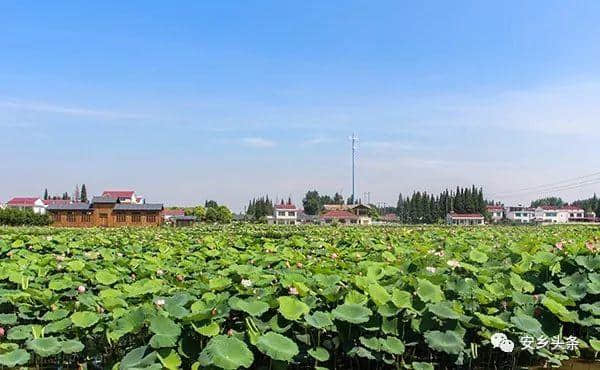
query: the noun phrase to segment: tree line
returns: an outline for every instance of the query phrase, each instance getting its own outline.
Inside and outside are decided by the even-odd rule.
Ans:
[[[409,197],[405,197],[401,194],[399,195],[396,208],[396,213],[400,222],[407,223],[431,223],[442,222],[448,213],[478,213],[486,216],[486,207],[490,202],[486,201],[484,197],[482,188],[477,188],[473,185],[472,187],[457,187],[455,191],[450,191],[447,189],[436,196],[425,192],[416,191]]]
[[[233,216],[231,212],[227,207],[223,205],[218,205],[217,201],[211,200],[206,200],[204,206],[200,205],[194,207],[190,207],[184,208],[185,215],[190,216],[194,216],[198,219],[196,220],[201,222],[218,223],[224,224],[229,223],[233,220]]]
[[[0,225],[11,226],[45,226],[50,225],[52,221],[49,215],[45,214],[44,215],[35,213],[30,209],[23,210],[12,208],[8,208],[4,209],[0,209]]]
[[[54,195],[50,196],[47,188],[44,189],[43,200],[71,200],[74,202],[88,202],[88,198],[86,185],[83,183],[80,190],[79,185],[76,185],[75,190],[71,197],[68,192],[63,192],[62,195]]]

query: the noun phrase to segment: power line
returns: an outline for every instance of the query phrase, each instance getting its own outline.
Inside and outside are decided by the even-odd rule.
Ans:
[[[577,183],[569,184],[564,184],[571,181],[585,179],[591,177],[600,175],[600,172],[590,174],[586,175],[567,179],[560,181],[551,183],[543,184],[531,187],[523,188],[518,190],[498,193],[493,196],[503,196],[517,194],[528,191],[533,190],[539,190],[541,191],[549,187],[559,186],[557,185],[564,186],[573,185]]]
[[[552,192],[554,193],[569,190],[575,189],[592,185],[600,184],[600,178],[595,178],[597,179],[592,179],[577,183],[573,183],[555,187],[526,192],[517,192],[512,194],[504,195],[495,195],[491,197],[497,197],[502,196],[507,197],[521,195],[540,194]]]

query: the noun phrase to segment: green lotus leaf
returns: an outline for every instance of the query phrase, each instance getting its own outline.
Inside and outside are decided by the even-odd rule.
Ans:
[[[65,318],[65,319],[54,321],[48,324],[44,327],[44,334],[60,333],[64,332],[67,329],[72,325],[72,322],[70,318]]]
[[[387,292],[385,288],[380,285],[376,283],[375,283],[368,285],[368,292],[371,298],[375,303],[377,306],[384,305],[391,300],[391,298],[389,293]]]
[[[395,288],[392,293],[392,302],[396,307],[401,308],[412,308],[412,296],[409,292],[398,290],[400,289]]]
[[[50,281],[48,285],[50,290],[59,291],[67,289],[75,289],[73,281],[69,278],[65,277],[57,279],[55,279]]]
[[[16,349],[6,353],[0,354],[0,365],[5,366],[9,368],[13,368],[18,365],[24,365],[28,363],[30,359],[30,354],[26,350],[22,349]]]
[[[71,261],[67,263],[67,269],[74,272],[78,272],[83,270],[85,266],[85,264],[84,262],[79,260],[74,260],[76,261]]]
[[[118,281],[118,276],[108,271],[104,270],[101,270],[97,272],[96,271],[95,278],[100,284],[105,285],[111,285]]]
[[[246,312],[252,316],[259,317],[263,314],[268,311],[269,307],[267,303],[251,297],[245,299],[241,299],[237,297],[231,297],[228,302],[231,308],[235,310]]]
[[[148,346],[143,346],[134,349],[127,353],[121,360],[119,366],[119,370],[127,370],[142,369],[146,369],[154,364],[157,358],[157,352],[152,352],[148,353]]]
[[[512,325],[506,322],[499,317],[497,316],[491,316],[476,312],[475,314],[481,321],[484,325],[490,327],[502,330],[512,326]]]
[[[306,315],[305,320],[307,324],[318,329],[323,329],[333,325],[331,318],[331,314],[325,312],[317,311],[310,315]]]
[[[27,348],[33,351],[41,357],[47,357],[55,355],[61,352],[61,345],[57,338],[53,337],[49,337],[47,338],[40,338],[31,340],[27,344]]]
[[[69,354],[81,352],[85,347],[80,341],[71,339],[72,340],[67,340],[60,343],[61,347],[61,351],[66,354]]]
[[[434,368],[433,364],[429,363],[419,362],[413,362],[411,365],[413,370],[434,370]]]
[[[395,337],[388,337],[385,339],[380,339],[381,346],[381,350],[385,352],[390,353],[395,355],[399,355],[403,354],[405,350],[405,346],[403,342],[399,339]]]
[[[292,321],[300,319],[304,315],[309,313],[310,308],[306,304],[299,300],[295,298],[287,296],[277,298],[279,305],[279,312],[287,319]]]
[[[32,326],[30,325],[18,325],[20,326],[15,326],[9,329],[7,333],[7,339],[12,341],[23,340],[27,339],[32,337]]]
[[[542,334],[542,326],[540,322],[534,318],[525,314],[519,311],[516,315],[511,318],[511,322],[519,329],[523,331],[531,334],[537,337]]]
[[[380,351],[381,347],[381,344],[378,338],[374,337],[370,338],[362,337],[362,335],[359,339],[360,343],[367,348],[374,351]]]
[[[600,352],[600,340],[593,338],[589,340],[590,344],[590,345],[596,352]]]
[[[417,279],[418,283],[417,291],[417,295],[425,302],[431,302],[435,303],[444,300],[444,294],[439,286],[432,283],[428,280],[424,279]]]
[[[281,361],[289,361],[300,352],[299,351],[298,347],[294,341],[280,334],[272,332],[268,332],[268,333],[259,337],[256,346],[259,350],[273,359]]]
[[[346,304],[346,303],[336,307],[332,312],[333,316],[340,321],[344,321],[356,324],[360,324],[369,321],[372,311],[366,307],[356,304]]]
[[[17,323],[17,315],[12,313],[8,314],[0,314],[0,324],[7,325],[13,325]]]
[[[181,327],[170,319],[162,316],[156,316],[151,319],[150,324],[150,331],[156,334],[171,336],[175,336],[176,337],[180,335],[181,331]]]
[[[440,303],[430,304],[427,306],[428,310],[438,317],[446,319],[451,319],[455,320],[460,318],[462,316],[458,312],[454,311],[451,302],[438,302]]]
[[[439,331],[429,331],[424,333],[425,340],[428,345],[433,349],[437,351],[444,352],[449,354],[453,354],[457,355],[462,351],[465,345],[460,335],[453,331],[447,331],[443,332]]]
[[[171,350],[167,356],[163,357],[158,352],[157,356],[164,368],[165,368],[169,370],[176,370],[181,368],[182,361],[181,358],[177,352],[173,350]]]
[[[322,347],[316,347],[318,348],[308,350],[308,354],[315,359],[321,362],[325,362],[329,360],[330,356],[329,352],[324,348]]]
[[[178,337],[173,335],[155,334],[150,338],[150,342],[149,343],[151,347],[156,349],[174,347],[177,343],[177,341]]]
[[[542,300],[542,304],[547,308],[554,314],[559,317],[560,320],[566,322],[575,322],[577,319],[577,313],[569,311],[564,305],[551,298],[547,296]]]
[[[195,328],[196,332],[204,336],[211,337],[215,336],[219,334],[220,330],[219,324],[217,322],[213,322],[209,324],[198,328]]]
[[[41,318],[42,320],[47,321],[54,321],[61,320],[68,316],[69,315],[69,311],[64,309],[59,309],[55,311],[49,311],[44,314]]]
[[[469,257],[472,261],[477,262],[482,264],[488,261],[489,258],[487,254],[477,249],[473,249],[469,254]]]
[[[510,282],[514,289],[520,292],[530,293],[534,291],[534,287],[533,284],[532,284],[527,281],[523,279],[518,275],[514,273],[511,273],[510,278]]]
[[[209,282],[209,289],[217,291],[223,290],[231,285],[232,283],[231,279],[222,277],[218,277],[218,278],[211,279]]]
[[[72,314],[70,318],[72,322],[76,327],[85,328],[90,327],[94,325],[99,321],[100,317],[96,313],[89,311],[82,311],[80,312],[76,312]]]
[[[252,365],[254,358],[253,354],[244,342],[234,337],[219,335],[210,340],[200,355],[199,361],[201,366],[208,366],[213,365],[225,369],[237,369],[241,367],[248,368]]]

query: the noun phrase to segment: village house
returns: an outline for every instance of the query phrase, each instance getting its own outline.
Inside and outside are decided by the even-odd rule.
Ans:
[[[506,219],[518,223],[527,223],[534,222],[536,217],[535,214],[535,209],[530,207],[525,207],[521,205],[516,206],[510,206],[505,209]]]
[[[296,225],[298,222],[298,215],[299,209],[293,204],[289,201],[285,204],[282,199],[282,202],[274,206],[274,211],[272,216],[267,216],[267,220],[268,224],[283,225]]]
[[[35,197],[15,197],[6,202],[5,208],[10,208],[22,210],[28,209],[32,210],[36,214],[46,214],[46,206],[41,198]]]
[[[469,225],[484,225],[484,219],[483,215],[479,214],[468,214],[448,213],[446,217],[446,223],[450,225],[461,225],[465,226]]]
[[[558,223],[577,222],[581,222],[585,221],[586,216],[585,212],[582,208],[574,206],[563,206],[559,207],[551,206],[540,206],[535,209],[535,221],[543,223]]]
[[[162,224],[163,220],[162,216],[163,204],[139,204],[128,202],[122,203],[119,199],[105,196],[102,196],[93,198],[91,203],[78,202],[66,204],[49,204],[47,210],[51,214],[53,221],[53,226],[66,227],[109,227],[132,226],[158,226]]]
[[[486,207],[486,209],[490,216],[492,222],[499,222],[503,220],[504,218],[505,210],[504,212],[504,207],[501,205],[490,205]]]
[[[320,218],[322,222],[327,224],[337,222],[343,224],[370,225],[372,222],[370,215],[371,207],[363,204],[349,205],[344,205],[334,204],[332,205],[324,205],[325,212]]]
[[[145,199],[135,194],[135,191],[131,190],[105,190],[102,194],[103,197],[116,198],[122,203],[126,203],[143,204],[145,203]]]
[[[172,218],[176,217],[185,216],[185,210],[183,209],[165,209],[162,214],[163,216],[164,221],[167,222],[171,220]]]

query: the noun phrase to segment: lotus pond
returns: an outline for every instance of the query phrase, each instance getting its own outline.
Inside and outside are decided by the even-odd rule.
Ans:
[[[74,368],[83,363],[88,368],[140,369],[213,368],[371,369],[516,368],[537,365],[555,365],[570,358],[594,359],[600,350],[600,228],[582,226],[449,228],[445,227],[369,228],[237,226],[202,226],[184,229],[104,229],[0,228],[0,365],[7,367]]]

